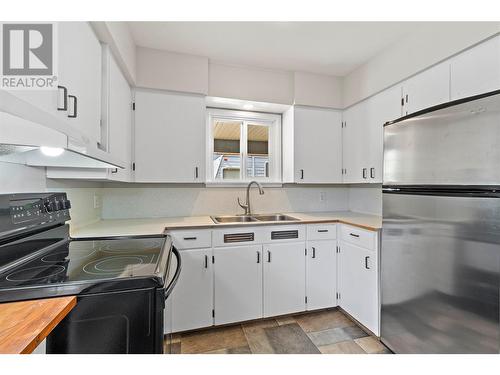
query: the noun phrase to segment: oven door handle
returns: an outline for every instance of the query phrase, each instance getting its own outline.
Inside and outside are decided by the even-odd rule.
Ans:
[[[176,248],[172,246],[172,253],[176,256],[177,262],[177,267],[174,275],[173,278],[169,284],[165,289],[165,300],[168,298],[176,284],[180,275],[182,263],[181,265],[181,258],[180,254]]]

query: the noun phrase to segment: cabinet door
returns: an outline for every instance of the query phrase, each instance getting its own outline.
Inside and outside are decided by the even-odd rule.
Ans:
[[[198,249],[196,250],[185,250],[181,251],[182,269],[177,283],[172,293],[172,328],[173,332],[184,331],[204,327],[211,326],[213,323],[212,311],[213,307],[213,274],[212,253],[212,249]]]
[[[458,55],[451,60],[451,100],[454,100],[484,93],[500,89],[500,36],[496,37]]]
[[[307,257],[306,282],[307,310],[312,310],[336,306],[336,289],[337,273],[336,246],[337,242],[334,240],[322,240],[320,241],[308,241],[307,246]]]
[[[67,121],[78,129],[89,138],[91,142],[100,142],[101,98],[101,74],[102,68],[101,45],[88,22],[58,22],[58,36],[59,40],[58,49],[59,58],[58,65],[59,84],[67,88],[68,94],[76,97],[76,115],[74,111],[75,104],[73,99],[68,99],[68,111],[58,111]],[[74,118],[68,117],[75,114]]]
[[[446,102],[450,101],[450,65],[449,61],[445,61],[409,79],[402,84],[403,88],[403,98],[404,102],[403,111],[403,115],[410,114],[420,110]]]
[[[379,334],[378,323],[379,319],[378,296],[377,264],[376,253],[374,250],[368,250],[343,241],[340,243],[339,264],[339,290],[340,296],[339,305],[353,317],[375,334]]]
[[[156,91],[135,91],[135,182],[155,182],[188,183],[204,181],[205,149],[205,102],[202,96]]]
[[[125,169],[119,169],[109,172],[109,178],[113,180],[122,181],[130,181],[131,177],[131,165],[132,129],[131,125],[132,117],[132,108],[131,91],[128,82],[123,75],[115,60],[109,53],[108,77],[107,81],[108,85],[108,102],[106,120],[108,128],[108,152],[118,159],[124,162]]]
[[[285,243],[264,245],[264,316],[267,317],[280,315],[305,310],[305,242],[299,242],[297,243]]]
[[[400,117],[402,113],[401,98],[401,86],[394,86],[378,94],[367,100],[366,105],[366,110],[367,126],[363,138],[365,142],[363,146],[365,150],[364,156],[365,156],[364,166],[368,169],[368,181],[374,183],[382,183],[383,175],[382,171],[383,163],[383,126],[386,122],[394,120]]]
[[[341,169],[342,167],[342,143],[341,120],[341,112],[333,110],[317,108],[295,107],[294,126],[295,181],[298,183],[337,183],[342,181]]]
[[[344,111],[343,116],[343,126],[342,130],[343,146],[343,167],[344,169],[343,182],[350,183],[359,183],[368,182],[368,166],[366,165],[367,151],[367,144],[370,142],[366,134],[369,124],[367,116],[367,107],[366,102],[362,102]]]
[[[217,325],[262,318],[262,245],[256,245],[254,246],[244,246],[217,248],[214,249],[215,262],[214,266],[215,290],[215,324]]]

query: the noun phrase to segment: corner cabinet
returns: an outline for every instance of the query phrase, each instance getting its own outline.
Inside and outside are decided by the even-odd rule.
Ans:
[[[394,86],[382,92],[345,110],[343,114],[342,128],[343,150],[343,183],[382,183],[383,149],[383,125],[387,122],[401,117],[401,86]]]
[[[156,90],[144,90],[136,89],[135,93],[134,140],[134,163],[135,169],[134,176],[135,182],[182,183],[201,183],[205,181],[205,151],[206,147],[205,128],[205,96],[176,93]]]
[[[379,323],[379,295],[378,258],[378,237],[376,232],[368,231],[347,225],[342,225],[340,233],[339,250],[339,306],[368,329],[378,336],[380,332]]]
[[[331,109],[294,106],[283,115],[283,156],[284,182],[305,183],[342,183],[342,145],[341,112]]]

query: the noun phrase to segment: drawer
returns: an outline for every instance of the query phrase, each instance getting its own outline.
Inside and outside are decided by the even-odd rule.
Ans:
[[[283,242],[298,241],[305,241],[305,233],[306,233],[304,225],[273,225],[264,228],[264,242],[267,243]]]
[[[316,240],[337,239],[337,224],[308,224],[307,227],[307,240]]]
[[[196,231],[188,230],[182,230],[176,231],[169,232],[173,240],[173,245],[179,250],[185,249],[202,248],[212,248],[212,234],[211,230],[200,230]]]
[[[359,228],[353,226],[345,225],[341,225],[341,240],[345,241],[370,250],[375,250],[377,247],[376,240],[377,242],[377,233],[374,231],[370,231]]]
[[[216,230],[214,230],[213,235],[213,241],[214,247],[231,246],[254,244],[262,243],[264,236],[263,237],[264,232],[262,228],[252,227],[242,227],[240,228],[231,228]]]

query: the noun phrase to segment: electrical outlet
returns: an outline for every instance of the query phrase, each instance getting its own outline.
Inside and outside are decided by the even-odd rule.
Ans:
[[[101,207],[101,203],[100,196],[96,194],[94,194],[94,209],[99,209]]]
[[[327,198],[326,192],[320,192],[320,194],[319,198],[320,202],[324,202],[328,199]]]

